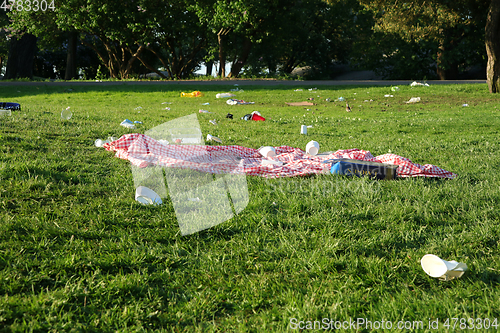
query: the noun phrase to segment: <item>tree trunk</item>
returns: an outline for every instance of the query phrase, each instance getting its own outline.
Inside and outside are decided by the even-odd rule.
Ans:
[[[239,74],[241,70],[245,64],[247,60],[251,50],[252,44],[251,40],[249,38],[245,38],[243,45],[241,58],[232,66],[231,71],[229,75],[229,77],[234,77],[234,78],[238,77]]]
[[[209,61],[205,63],[206,67],[206,76],[212,76],[213,65],[213,61]]]
[[[68,42],[67,55],[67,59],[65,75],[65,80],[77,79],[78,77],[77,73],[76,60],[77,47],[78,37],[78,32],[74,31],[69,32]]]
[[[488,59],[487,64],[487,81],[490,93],[500,93],[500,40],[499,42],[500,34],[500,0],[491,0],[486,22],[485,33],[485,42]]]
[[[224,77],[226,76],[225,71],[225,65],[226,61],[225,56],[223,44],[224,40],[223,38],[222,29],[220,30],[218,34],[219,55],[219,76],[223,78]]]
[[[26,78],[33,79],[33,69],[36,47],[37,37],[31,34],[24,34],[19,40],[14,36],[10,41],[10,46],[6,69],[5,79],[9,79]]]

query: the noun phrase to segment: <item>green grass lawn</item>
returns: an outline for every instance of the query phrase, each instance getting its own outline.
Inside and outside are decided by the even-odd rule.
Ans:
[[[440,331],[476,328],[490,320],[490,332],[500,325],[500,182],[499,171],[500,96],[489,94],[485,84],[460,85],[402,86],[394,93],[389,87],[351,86],[304,86],[240,86],[236,97],[256,104],[230,106],[214,95],[235,88],[229,81],[227,85],[136,85],[129,82],[121,85],[53,86],[49,83],[32,86],[3,86],[0,90],[0,102],[21,102],[22,110],[0,118],[0,331],[11,332],[77,331],[254,332],[282,331],[352,321],[362,318],[374,322],[373,330],[397,331],[398,321],[423,331],[432,331],[437,319]],[[320,152],[352,148],[368,150],[375,156],[391,152],[421,164],[433,164],[458,174],[457,179],[407,179],[380,181],[326,175],[272,180],[247,176],[250,203],[238,216],[215,227],[189,236],[181,236],[170,199],[159,207],[143,206],[134,200],[135,191],[129,162],[114,157],[114,153],[93,146],[95,139],[145,131],[164,122],[197,112],[204,136],[209,133],[222,139],[224,144],[251,147],[286,145],[303,149],[310,139],[320,142]],[[429,253],[468,264],[469,270],[459,279],[443,282],[424,274],[419,259]],[[242,121],[239,117],[256,110],[266,118],[265,122]],[[144,122],[134,131],[118,125],[126,118]],[[284,102],[301,102],[314,97],[314,107],[287,107]],[[179,93],[200,90],[206,95],[199,98],[181,98]],[[62,120],[59,113],[70,105],[73,115],[70,120]],[[345,112],[345,103],[336,101],[341,95],[349,102],[353,112]],[[307,136],[300,134],[300,125],[312,125]],[[364,324],[348,331],[372,331]],[[412,97],[421,97],[421,103],[405,104]],[[207,109],[215,114],[198,114],[199,109]],[[235,119],[224,118],[229,111]],[[217,127],[208,122],[217,119]]]

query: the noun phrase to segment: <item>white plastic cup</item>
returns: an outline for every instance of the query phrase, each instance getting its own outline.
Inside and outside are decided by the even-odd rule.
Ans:
[[[135,200],[143,204],[148,205],[158,205],[162,204],[162,201],[158,194],[152,190],[148,188],[143,186],[139,186],[136,190],[135,196]]]
[[[307,126],[305,125],[301,125],[301,132],[299,133],[303,134],[307,134]]]
[[[441,280],[446,281],[451,280],[455,278],[461,277],[468,268],[465,263],[460,263],[456,261],[447,261],[442,259],[435,255],[431,254],[427,254],[421,258],[421,265],[423,269],[429,276],[437,278]]]
[[[319,152],[319,147],[320,147],[318,142],[314,141],[310,141],[306,146],[306,152],[310,155],[314,156],[315,155]]]
[[[263,157],[268,158],[276,156],[276,152],[274,147],[268,146],[266,146],[259,149],[259,152]]]

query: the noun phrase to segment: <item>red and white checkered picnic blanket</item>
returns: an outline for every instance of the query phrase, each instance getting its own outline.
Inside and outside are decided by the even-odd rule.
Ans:
[[[386,154],[375,157],[368,151],[356,149],[339,150],[329,155],[315,156],[310,156],[300,149],[287,146],[275,147],[276,156],[268,159],[284,163],[280,164],[263,164],[265,158],[255,149],[238,146],[172,145],[164,145],[150,137],[142,134],[128,134],[115,141],[104,145],[105,149],[116,152],[116,157],[128,160],[134,165],[141,167],[146,167],[150,165],[155,165],[167,167],[192,169],[216,174],[229,173],[234,173],[271,178],[301,176],[329,172],[331,165],[322,161],[329,159],[343,158],[377,162],[398,165],[398,177],[427,177],[454,178],[458,175],[433,165],[428,164],[424,165],[413,163],[408,159],[394,154]]]

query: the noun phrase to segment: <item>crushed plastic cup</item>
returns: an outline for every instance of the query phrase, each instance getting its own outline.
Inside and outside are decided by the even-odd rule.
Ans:
[[[276,156],[276,152],[274,147],[270,146],[265,146],[261,148],[260,147],[259,152],[262,156],[266,158],[270,158]]]
[[[261,114],[257,111],[253,111],[251,114],[251,119],[255,121],[265,121],[265,118],[261,116]]]
[[[305,125],[301,125],[301,128],[300,133],[303,134],[307,134],[307,126]]]
[[[413,103],[417,103],[421,101],[421,98],[419,97],[412,97],[409,101],[405,102],[408,104]]]
[[[422,269],[430,276],[433,277],[438,278],[443,281],[448,281],[457,278],[461,277],[468,268],[465,263],[460,263],[456,261],[447,261],[442,259],[435,255],[431,254],[427,254],[422,257],[421,262]]]
[[[136,128],[133,122],[128,119],[126,119],[119,124],[122,126],[130,129],[134,129]]]
[[[220,138],[213,136],[209,134],[207,134],[207,141],[214,141],[220,143],[222,143],[222,140]]]
[[[64,120],[70,120],[72,116],[72,113],[69,106],[66,109],[62,110],[61,114],[61,118]]]
[[[320,147],[318,142],[314,141],[310,141],[306,146],[306,153],[313,156],[316,155],[319,151],[319,147]]]
[[[216,98],[227,98],[234,97],[237,95],[230,93],[218,93],[217,95],[216,93]]]
[[[162,204],[162,201],[160,197],[157,193],[150,189],[144,186],[139,186],[136,190],[135,196],[135,200],[145,205],[158,205]]]

